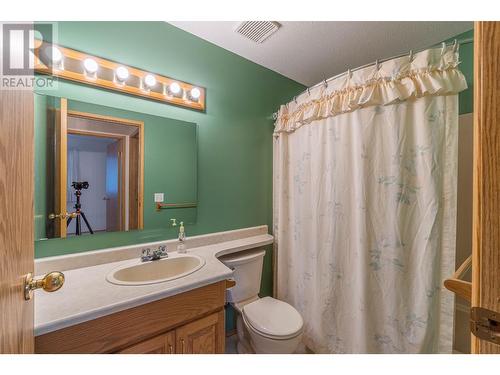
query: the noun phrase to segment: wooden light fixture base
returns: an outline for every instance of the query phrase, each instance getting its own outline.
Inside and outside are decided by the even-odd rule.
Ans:
[[[196,110],[205,111],[205,103],[206,89],[202,87],[150,72],[71,49],[38,40],[35,49],[35,73],[48,75],[124,93]],[[98,70],[93,74],[88,74],[84,67],[84,60],[89,58],[93,60],[98,64]],[[123,83],[118,80],[115,72],[118,67],[125,67],[128,71],[128,77]],[[62,55],[62,62],[53,64],[50,60],[51,52],[53,47],[58,49]],[[148,88],[143,79],[148,75],[152,75],[156,80],[156,84]],[[170,92],[169,88],[172,83],[177,83],[181,90],[177,95]],[[195,98],[190,95],[193,89],[199,89],[199,97]]]

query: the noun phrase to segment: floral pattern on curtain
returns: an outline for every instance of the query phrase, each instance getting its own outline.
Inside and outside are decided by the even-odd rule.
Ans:
[[[446,96],[437,81],[433,81],[436,94],[423,94],[419,88],[414,95],[384,105],[376,104],[319,116],[320,111],[310,112],[309,121],[304,121],[306,108],[314,107],[308,94],[282,109],[274,142],[274,233],[276,241],[277,297],[294,305],[304,317],[304,343],[316,353],[424,353],[451,352],[453,320],[453,294],[444,291],[442,284],[445,277],[453,273],[455,251],[458,102],[457,93],[466,87],[465,79],[455,67],[452,80],[444,82]],[[458,55],[450,48],[445,53],[438,49],[425,51],[417,56],[414,71],[426,72],[433,69],[435,63],[448,67],[458,65]],[[334,84],[346,86],[346,81],[333,83],[332,93],[325,95],[324,88],[318,89],[316,101],[324,103],[343,93]],[[354,73],[358,82],[373,77],[373,70],[368,68]],[[390,61],[381,67],[392,70],[405,65],[405,61]]]

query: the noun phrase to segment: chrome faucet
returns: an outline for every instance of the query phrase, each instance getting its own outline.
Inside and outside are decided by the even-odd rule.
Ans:
[[[151,251],[151,250],[152,249],[148,248],[142,250],[142,254],[140,258],[141,262],[153,261],[168,257],[166,246],[162,245],[161,245],[155,250]]]

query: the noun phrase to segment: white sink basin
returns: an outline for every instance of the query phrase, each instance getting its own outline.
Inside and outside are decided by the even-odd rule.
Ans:
[[[174,255],[160,260],[145,262],[143,263],[138,260],[136,264],[130,265],[131,264],[124,265],[110,272],[105,278],[110,282],[119,285],[143,285],[164,282],[180,278],[188,275],[200,269],[206,263],[203,259],[195,255]]]

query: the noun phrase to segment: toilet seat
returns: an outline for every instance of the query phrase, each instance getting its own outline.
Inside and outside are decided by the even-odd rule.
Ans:
[[[303,324],[303,320],[301,316],[295,308],[287,303],[270,297],[265,297],[245,305],[242,310],[242,316],[248,327],[248,328],[265,337],[276,340],[286,340],[297,336],[302,333]]]

